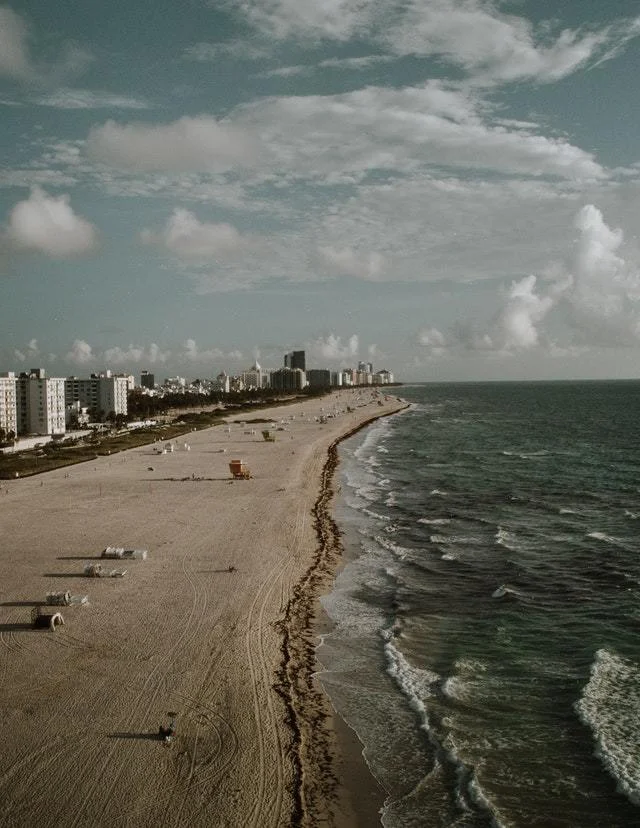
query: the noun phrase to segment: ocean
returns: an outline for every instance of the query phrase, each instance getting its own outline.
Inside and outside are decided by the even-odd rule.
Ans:
[[[331,593],[321,599],[333,626],[318,646],[321,682],[336,709],[362,741],[367,764],[387,795],[380,822],[387,828],[445,826],[608,826],[640,826],[640,381],[599,382],[425,384],[401,387],[398,392],[412,405],[406,412],[383,419],[341,444],[335,515],[345,544],[344,563]]]

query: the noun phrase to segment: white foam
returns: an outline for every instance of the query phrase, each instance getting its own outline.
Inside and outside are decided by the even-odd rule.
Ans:
[[[429,728],[428,714],[425,703],[426,699],[434,694],[433,690],[440,680],[439,675],[432,671],[412,666],[396,646],[393,641],[393,630],[388,629],[381,632],[385,641],[384,650],[387,661],[387,672],[395,681],[402,692],[406,697],[412,710],[418,714],[421,728],[428,732]]]
[[[437,496],[441,497],[445,497],[448,496],[446,492],[436,488],[432,490],[428,493],[432,496],[437,497]]]
[[[421,518],[416,522],[427,525],[444,525],[448,524],[452,521],[447,518],[437,518],[433,519]]]
[[[498,530],[495,535],[497,543],[513,551],[517,551],[518,548],[515,535],[502,527],[498,527]]]
[[[580,700],[576,703],[575,708],[582,721],[592,729],[596,743],[596,753],[607,770],[617,782],[618,787],[635,805],[640,805],[640,766],[637,759],[640,754],[640,665],[620,657],[604,649],[599,649],[591,668],[591,675]]]
[[[590,532],[587,536],[594,539],[613,544],[619,544],[620,540],[614,537],[598,531]]]

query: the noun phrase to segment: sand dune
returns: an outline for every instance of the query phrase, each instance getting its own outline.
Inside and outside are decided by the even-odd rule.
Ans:
[[[52,825],[57,826],[264,826],[349,824],[335,781],[339,766],[327,738],[326,705],[309,678],[314,645],[307,626],[314,604],[301,599],[317,588],[337,553],[325,513],[314,513],[330,444],[363,422],[402,407],[394,396],[380,406],[369,392],[343,391],[326,398],[255,414],[276,419],[281,428],[274,443],[263,442],[259,425],[236,423],[195,433],[174,442],[176,451],[158,455],[152,445],[36,477],[3,483],[0,498],[0,701],[3,746],[0,756],[0,826]],[[89,605],[62,607],[65,624],[55,632],[30,629],[30,610],[53,590],[89,595]],[[128,570],[124,578],[84,578],[83,566],[109,545],[148,548],[148,559],[107,563]],[[158,725],[167,722],[167,711],[177,711],[177,734],[169,746],[157,739]],[[242,457],[254,474],[251,480],[230,480],[228,462]],[[324,424],[315,422],[321,408],[342,412]],[[323,560],[317,533],[328,532]]]

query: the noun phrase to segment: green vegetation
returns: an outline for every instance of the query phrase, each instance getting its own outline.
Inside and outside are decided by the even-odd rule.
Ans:
[[[114,430],[102,433],[95,432],[86,438],[58,440],[23,451],[0,454],[0,479],[23,477],[87,461],[158,441],[168,441],[188,434],[194,430],[200,430],[225,423],[225,416],[242,411],[252,412],[261,408],[294,403],[306,397],[305,393],[284,399],[275,397],[271,391],[269,397],[265,394],[257,398],[247,399],[219,408],[182,413],[173,420],[153,426],[129,430]],[[182,410],[186,407],[184,398],[180,396],[179,406]],[[201,397],[198,402],[201,407],[203,402]],[[141,415],[139,410],[133,420]],[[263,420],[253,420],[253,422],[266,422]],[[67,437],[73,438],[73,431]]]

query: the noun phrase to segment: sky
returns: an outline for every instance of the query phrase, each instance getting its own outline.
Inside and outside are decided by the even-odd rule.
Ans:
[[[264,368],[280,368],[285,351],[304,348],[308,367],[340,369],[364,360],[404,381],[640,378],[640,8],[636,0],[266,0],[64,0],[21,0],[0,11],[0,372],[45,367],[49,376],[88,375],[99,370],[203,378],[245,370],[257,359]]]

